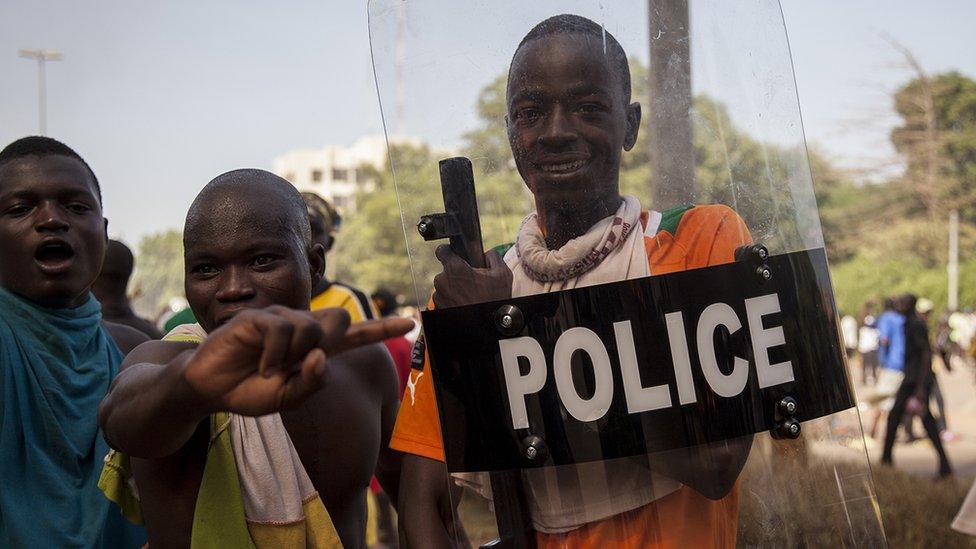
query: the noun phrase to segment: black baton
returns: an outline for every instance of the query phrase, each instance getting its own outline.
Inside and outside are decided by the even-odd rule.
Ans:
[[[445,212],[422,216],[417,226],[419,232],[426,241],[448,238],[453,252],[474,268],[484,268],[486,265],[471,161],[464,157],[453,157],[439,161],[440,176]],[[534,533],[523,489],[520,470],[490,472],[492,495],[499,538],[482,546],[483,548],[502,549],[531,549],[536,546]]]

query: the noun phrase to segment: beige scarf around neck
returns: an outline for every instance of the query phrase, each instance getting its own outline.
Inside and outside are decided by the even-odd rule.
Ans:
[[[521,224],[515,245],[506,254],[505,261],[513,273],[513,296],[523,296],[642,277],[650,275],[644,243],[640,203],[634,196],[624,196],[620,206],[615,214],[599,221],[584,234],[569,241],[557,250],[550,250],[547,246],[535,212],[527,216]],[[652,220],[655,230],[660,216]]]

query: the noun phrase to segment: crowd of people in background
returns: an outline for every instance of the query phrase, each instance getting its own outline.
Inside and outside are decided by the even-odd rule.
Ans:
[[[958,438],[950,428],[946,412],[947,408],[939,377],[957,370],[973,370],[976,365],[976,314],[971,307],[946,311],[937,319],[933,317],[934,303],[929,299],[906,294],[884,298],[881,311],[877,311],[875,300],[867,301],[859,315],[841,314],[840,324],[841,336],[851,367],[859,369],[861,387],[858,393],[868,418],[862,415],[862,421],[868,421],[865,434],[875,441],[882,441],[881,465],[892,466],[895,441],[902,431],[905,443],[913,443],[921,438],[915,432],[916,417],[920,420],[938,460],[937,482],[952,477],[953,470],[944,447]],[[972,516],[976,515],[976,484],[974,482],[951,527],[961,532],[974,533],[976,529]],[[882,434],[879,425],[886,426]]]

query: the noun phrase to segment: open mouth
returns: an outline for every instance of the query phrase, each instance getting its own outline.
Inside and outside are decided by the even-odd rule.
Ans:
[[[49,273],[54,273],[61,272],[69,267],[75,254],[73,248],[67,243],[63,241],[48,241],[41,244],[37,249],[35,253],[35,260],[42,270]]]
[[[581,159],[567,162],[555,163],[541,163],[537,165],[540,170],[548,174],[558,174],[571,173],[576,171],[583,167],[586,163],[586,160]]]

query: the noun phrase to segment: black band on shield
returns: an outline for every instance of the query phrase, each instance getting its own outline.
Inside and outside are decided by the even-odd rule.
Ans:
[[[764,263],[775,275],[768,279],[757,275],[755,263],[749,261],[487,303],[424,311],[423,320],[433,374],[448,467],[451,472],[501,470],[612,459],[730,439],[818,418],[852,407],[855,403],[835,322],[836,312],[823,248],[767,257]],[[518,311],[520,331],[500,330],[500,320]],[[541,437],[547,455],[527,449],[527,437]],[[791,410],[784,425],[784,398],[794,399]]]

